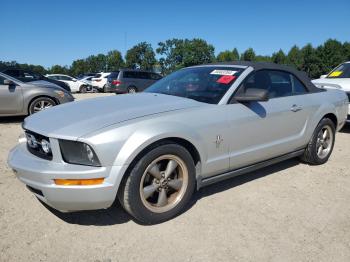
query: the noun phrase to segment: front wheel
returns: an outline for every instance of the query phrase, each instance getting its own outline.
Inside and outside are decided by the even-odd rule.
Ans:
[[[46,97],[39,97],[32,101],[29,107],[29,113],[30,115],[44,110],[52,107],[56,105],[56,104],[53,99]]]
[[[323,118],[320,122],[316,128],[314,133],[304,153],[301,158],[305,162],[310,164],[317,165],[323,164],[328,161],[333,149],[335,140],[335,126],[332,120],[327,118]]]
[[[175,144],[164,144],[153,149],[146,154],[138,161],[122,184],[118,194],[120,202],[129,213],[138,220],[147,224],[153,224],[162,222],[172,218],[182,212],[191,197],[195,187],[195,168],[193,160],[188,151],[182,146]]]

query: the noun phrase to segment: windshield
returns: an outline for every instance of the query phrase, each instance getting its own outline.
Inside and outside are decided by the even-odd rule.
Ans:
[[[243,71],[244,69],[240,68],[220,66],[205,66],[201,67],[186,68],[173,73],[157,82],[143,92],[158,93],[183,97],[193,99],[202,102],[213,104],[217,104],[221,99],[237,78]]]
[[[333,70],[327,77],[328,78],[350,78],[350,63],[344,63]]]

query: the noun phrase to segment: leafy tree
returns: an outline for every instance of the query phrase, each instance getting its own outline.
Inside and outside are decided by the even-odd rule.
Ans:
[[[266,56],[258,55],[255,57],[255,61],[260,62],[271,62],[271,58],[270,56]]]
[[[49,71],[50,73],[55,74],[65,74],[69,75],[70,73],[70,71],[68,67],[64,66],[64,67],[59,65],[55,65],[53,66],[49,69]]]
[[[255,51],[251,48],[248,48],[241,56],[241,60],[246,61],[255,61],[256,57]]]
[[[121,52],[117,50],[112,50],[114,51],[109,51],[106,57],[106,59],[107,69],[110,71],[114,71],[118,70],[123,67],[124,67],[124,61]]]
[[[175,70],[179,69],[183,67],[201,64],[205,63],[209,63],[215,60],[214,51],[214,47],[202,39],[195,39],[188,40],[190,39],[169,39],[164,42],[160,42],[156,51],[162,56],[159,60],[162,69],[162,73],[169,73]]]
[[[287,61],[286,56],[282,50],[280,49],[278,52],[274,53],[273,54],[271,58],[272,62],[279,64],[286,64]]]
[[[232,51],[226,50],[222,52],[219,53],[217,57],[217,61],[220,62],[224,62],[235,61],[239,60],[239,54],[237,49],[235,47]]]
[[[88,64],[85,59],[80,59],[73,61],[71,68],[70,66],[70,71],[71,75],[75,76],[79,76],[78,75],[90,72],[94,72],[89,70],[91,69],[90,68]]]
[[[311,44],[308,44],[302,48],[301,51],[303,58],[303,64],[301,68],[301,70],[305,71],[311,78],[317,78],[323,73],[320,69],[320,59],[317,54],[316,50],[313,48]]]
[[[209,63],[215,60],[214,51],[214,47],[206,42],[205,40],[201,39],[193,39],[191,40],[185,39],[184,43],[184,47],[183,66],[187,67],[188,66],[198,65],[200,64]]]
[[[350,42],[344,42],[343,46],[344,60],[346,61],[350,61]]]
[[[321,71],[325,73],[331,71],[333,68],[346,60],[346,57],[344,56],[344,52],[342,43],[336,40],[330,39],[329,39],[322,45],[317,48],[317,54],[319,57],[320,62],[319,66]]]
[[[132,68],[139,68],[145,70],[152,70],[154,65],[156,64],[155,53],[152,48],[151,44],[150,44],[146,42],[141,42],[133,47],[127,51],[126,58],[126,66]]]
[[[158,43],[158,47],[155,51],[162,56],[159,60],[159,63],[162,69],[161,69],[163,74],[171,72],[180,68],[181,68],[183,60],[184,52],[184,40],[180,39],[174,39],[169,39],[164,42],[160,42]]]
[[[296,69],[301,70],[303,63],[303,56],[301,50],[295,44],[290,50],[287,55],[287,64],[294,66]]]

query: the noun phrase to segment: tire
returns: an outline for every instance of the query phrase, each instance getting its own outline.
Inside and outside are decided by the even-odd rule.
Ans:
[[[306,148],[304,153],[301,157],[302,161],[312,165],[319,165],[323,164],[327,162],[333,150],[335,139],[335,126],[332,120],[328,118],[323,118],[318,124],[310,141]]]
[[[105,84],[103,87],[103,93],[107,93],[108,91],[107,90],[107,86]]]
[[[137,220],[145,224],[155,224],[163,222],[176,216],[182,212],[191,198],[194,191],[196,182],[195,175],[195,167],[194,162],[189,152],[183,147],[176,144],[170,143],[168,144],[163,144],[153,148],[140,158],[125,177],[118,192],[119,201],[127,212]],[[169,172],[165,172],[168,168]]]
[[[127,93],[137,93],[137,88],[135,86],[132,86],[128,87],[127,91],[129,92]]]
[[[80,93],[86,93],[87,91],[87,87],[84,85],[82,85],[79,90]]]
[[[33,114],[41,111],[54,106],[56,105],[56,103],[53,99],[46,97],[41,97],[34,99],[30,104],[28,112],[31,116]]]

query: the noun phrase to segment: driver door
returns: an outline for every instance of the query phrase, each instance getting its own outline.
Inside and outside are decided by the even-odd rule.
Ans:
[[[268,90],[269,101],[257,101],[242,103],[236,102],[227,106],[231,107],[230,122],[230,168],[231,170],[247,166],[295,151],[302,147],[304,142],[304,134],[308,116],[308,109],[303,103],[305,95],[295,95],[293,85],[295,76],[287,72],[270,70],[262,70],[253,73],[247,79],[239,88],[238,92],[244,92],[244,89],[254,88]]]

